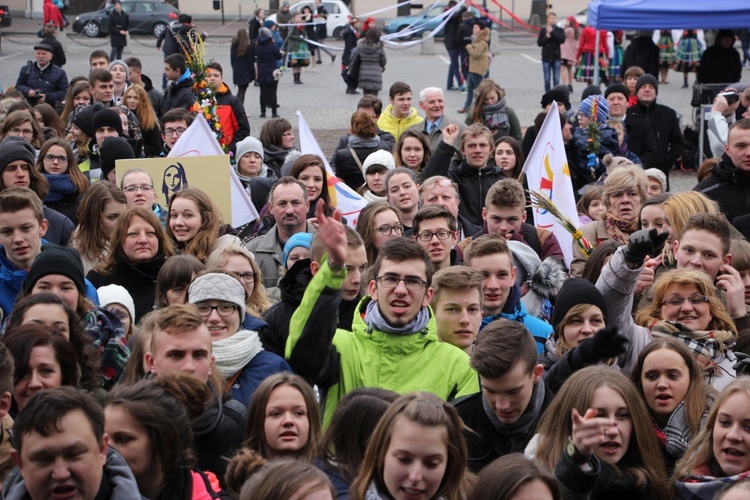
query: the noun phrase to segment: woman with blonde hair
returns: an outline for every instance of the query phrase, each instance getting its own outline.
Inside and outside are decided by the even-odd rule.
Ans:
[[[673,477],[674,498],[683,499],[707,499],[719,498],[713,495],[733,484],[747,481],[750,476],[750,455],[746,448],[750,435],[747,425],[748,414],[750,414],[750,377],[742,376],[730,383],[718,396],[709,413],[705,424],[694,438],[676,467]]]
[[[653,299],[649,301],[646,307],[638,312],[634,321],[631,313],[635,287],[647,253],[662,251],[659,244],[665,236],[657,236],[656,229],[640,231],[634,242],[617,250],[602,270],[597,286],[606,301],[613,324],[617,326],[619,333],[628,339],[628,346],[624,361],[626,371],[633,367],[642,349],[655,337],[673,337],[688,345],[701,366],[705,380],[719,391],[736,377],[733,366],[737,360],[732,347],[738,339],[738,330],[723,302],[718,298],[716,288],[706,273],[690,268],[682,268],[668,271],[658,277],[649,292]],[[743,327],[741,339],[747,336],[747,319],[741,319]],[[644,236],[651,240],[652,244],[646,244]]]
[[[513,109],[506,105],[504,89],[491,79],[484,79],[476,89],[476,100],[465,121],[467,125],[478,123],[486,126],[492,131],[493,141],[497,141],[500,137],[511,136],[520,142],[523,138],[519,120]]]
[[[604,217],[584,225],[580,229],[584,237],[593,248],[607,239],[614,239],[620,246],[628,243],[630,234],[638,230],[641,205],[647,198],[648,179],[642,168],[635,166],[625,166],[617,169],[608,176],[604,183],[603,200],[607,210]],[[580,277],[587,259],[579,245],[574,242],[573,247],[573,261],[571,265],[571,276]]]
[[[676,265],[672,243],[681,233],[684,226],[689,218],[693,215],[699,213],[704,213],[713,215],[721,213],[718,204],[701,193],[694,191],[683,192],[671,194],[669,198],[661,205],[666,216],[663,230],[669,233],[668,234],[665,247],[662,253],[663,257],[663,266],[673,269]]]
[[[245,289],[247,299],[246,302],[247,312],[256,317],[260,316],[272,305],[266,294],[261,271],[251,252],[239,244],[228,244],[220,246],[213,250],[206,260],[206,267],[218,267],[234,273],[238,276]]]
[[[534,458],[549,469],[554,470],[565,498],[569,498],[573,492],[589,495],[593,498],[668,498],[668,489],[665,478],[666,473],[648,412],[634,385],[619,371],[610,367],[591,366],[574,373],[565,383],[543,415],[539,425]]]
[[[468,492],[468,478],[467,469],[468,453],[463,434],[464,426],[456,409],[433,394],[424,392],[415,392],[400,397],[388,408],[376,427],[369,442],[359,474],[352,484],[350,493],[353,500],[396,498],[403,496],[403,489],[411,486],[412,457],[430,456],[429,467],[422,466],[422,497],[429,499],[459,500],[465,498]]]
[[[163,151],[163,142],[161,136],[161,132],[158,120],[152,104],[144,87],[139,84],[133,84],[125,90],[122,101],[125,106],[137,117],[140,124],[143,139],[144,153],[146,157],[158,157]]]
[[[126,209],[126,198],[122,191],[113,184],[106,181],[101,181],[96,183],[88,189],[78,204],[77,214],[78,224],[71,237],[70,245],[79,251],[86,274],[103,261],[109,252],[110,238],[119,217]]]

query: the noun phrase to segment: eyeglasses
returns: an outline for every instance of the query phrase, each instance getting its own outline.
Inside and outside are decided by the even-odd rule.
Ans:
[[[27,129],[13,128],[9,130],[9,133],[13,135],[18,136],[22,135],[27,136],[33,135],[33,129]]]
[[[183,127],[182,127],[174,129],[175,128],[168,128],[164,129],[164,134],[167,136],[181,136],[187,129]]]
[[[151,185],[144,185],[140,186],[128,186],[124,188],[123,189],[124,192],[129,193],[133,193],[139,190],[145,193],[153,191],[154,187]]]
[[[50,154],[45,154],[43,158],[45,161],[52,162],[56,160],[61,164],[67,164],[69,160],[67,156],[58,156]]]
[[[700,305],[709,301],[708,297],[704,295],[700,295],[696,294],[689,297],[675,296],[671,296],[666,299],[662,302],[662,305],[674,307],[678,307],[682,305],[686,300],[690,302],[691,305]]]
[[[453,186],[453,180],[446,178],[441,179],[437,179],[431,180],[429,179],[423,183],[422,188],[424,190],[436,185],[444,187],[448,187]]]
[[[425,231],[417,234],[417,239],[422,242],[427,242],[431,241],[434,236],[437,236],[437,240],[447,240],[452,234],[452,232],[448,230],[440,230],[435,232]]]
[[[241,280],[242,280],[246,283],[250,283],[254,282],[254,278],[255,274],[254,272],[244,272],[246,273],[237,274]]]
[[[399,224],[392,226],[383,226],[376,228],[376,231],[379,231],[382,235],[387,236],[394,234],[394,233],[398,235],[402,235],[404,230],[404,225]]]
[[[403,281],[407,289],[414,291],[419,291],[424,287],[428,286],[427,282],[419,278],[412,277],[402,278],[395,276],[386,275],[384,276],[379,276],[375,279],[382,286],[389,289],[396,288],[401,281]]]
[[[235,304],[229,304],[225,303],[217,306],[213,306],[206,304],[198,304],[197,307],[199,313],[201,317],[206,317],[210,316],[213,310],[216,310],[219,316],[224,317],[230,316],[237,310],[238,306]]]

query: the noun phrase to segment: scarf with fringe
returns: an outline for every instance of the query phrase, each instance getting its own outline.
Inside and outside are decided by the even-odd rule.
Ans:
[[[606,229],[609,235],[620,245],[627,245],[629,240],[629,235],[636,231],[638,228],[638,221],[637,217],[632,220],[625,220],[617,217],[611,213],[609,211],[606,216],[605,223]]]
[[[693,331],[680,323],[668,321],[654,320],[647,326],[654,336],[663,338],[670,337],[680,340],[689,348],[703,369],[704,376],[717,377],[722,375],[722,371],[718,368],[717,363],[734,344],[736,337],[734,332],[726,330]]]

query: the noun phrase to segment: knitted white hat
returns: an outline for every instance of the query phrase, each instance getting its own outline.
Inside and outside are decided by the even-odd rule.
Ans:
[[[245,300],[245,289],[239,281],[230,275],[223,273],[208,273],[195,279],[190,286],[188,292],[188,303],[195,304],[210,300],[217,300],[229,302],[237,305],[240,310],[240,322],[244,321],[246,311]]]
[[[106,285],[96,290],[99,298],[100,307],[105,307],[110,304],[118,304],[123,306],[129,312],[131,322],[135,323],[135,308],[133,298],[125,288],[119,285],[111,284],[113,285]]]
[[[395,169],[395,161],[392,154],[384,150],[378,150],[368,155],[368,156],[362,165],[362,171],[363,175],[366,175],[367,171],[370,166],[377,165],[384,166],[388,171]]]

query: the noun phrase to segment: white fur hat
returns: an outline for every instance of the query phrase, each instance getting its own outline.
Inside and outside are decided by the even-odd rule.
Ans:
[[[240,310],[240,321],[243,322],[246,313],[245,298],[245,289],[239,281],[230,275],[223,273],[208,273],[198,277],[190,285],[188,292],[188,303],[195,304],[209,300],[217,300],[229,302],[237,305]]]
[[[118,304],[124,306],[130,315],[131,324],[135,322],[135,308],[133,298],[125,288],[119,285],[112,284],[101,287],[97,290],[100,306],[105,307],[110,304]]]

